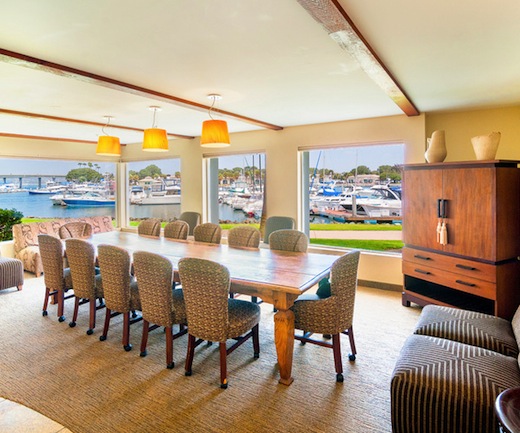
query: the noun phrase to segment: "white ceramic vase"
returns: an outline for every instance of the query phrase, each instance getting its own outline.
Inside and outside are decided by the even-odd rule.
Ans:
[[[425,153],[425,160],[429,163],[443,162],[447,155],[447,151],[445,141],[445,130],[437,130],[432,133],[432,137],[427,139],[428,147]]]
[[[497,152],[499,143],[501,136],[501,132],[491,132],[490,134],[472,137],[471,141],[477,160],[494,160]]]

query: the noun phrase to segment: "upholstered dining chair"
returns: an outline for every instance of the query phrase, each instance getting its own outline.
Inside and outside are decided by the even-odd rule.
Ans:
[[[330,278],[331,296],[324,298],[320,298],[315,294],[304,294],[297,298],[291,309],[295,316],[295,328],[303,331],[303,336],[295,335],[295,338],[304,344],[308,342],[333,349],[336,377],[337,382],[344,382],[340,342],[341,333],[348,335],[352,353],[348,356],[352,362],[357,357],[352,324],[353,320],[355,295],[357,286],[357,276],[360,251],[352,251],[338,258],[331,267]],[[332,343],[325,341],[310,338],[313,333],[332,335]]]
[[[254,227],[245,225],[243,226],[236,226],[229,230],[228,235],[228,244],[230,247],[245,248],[258,248],[260,243],[261,234],[259,230]],[[256,295],[251,297],[252,302],[257,303],[262,303],[262,301],[258,302]],[[236,296],[230,291],[230,297],[233,298]]]
[[[164,228],[164,237],[170,239],[186,240],[188,236],[189,230],[189,225],[186,221],[176,220],[166,224]]]
[[[97,247],[98,262],[103,284],[103,290],[106,307],[106,312],[103,333],[100,337],[100,341],[105,341],[107,338],[111,318],[123,313],[123,332],[122,343],[125,351],[129,351],[133,348],[130,342],[130,325],[142,320],[142,316],[135,314],[136,310],[141,311],[141,305],[136,278],[131,275],[131,261],[130,254],[125,249],[115,246],[102,244]]]
[[[289,229],[281,229],[273,232],[269,237],[269,243],[270,249],[275,250],[298,252],[306,252],[308,248],[309,241],[307,236],[302,232],[297,230]]]
[[[60,322],[65,321],[64,310],[64,300],[74,297],[73,293],[65,296],[65,292],[73,288],[71,275],[69,267],[64,268],[64,253],[63,244],[61,240],[53,236],[41,233],[38,237],[39,248],[44,272],[45,294],[44,302],[42,310],[42,315],[47,317],[47,310],[49,298],[54,297],[58,303],[57,315]]]
[[[189,231],[188,235],[192,237],[194,230],[194,228],[201,223],[201,214],[197,212],[189,211],[184,211],[186,212],[182,212],[178,218],[178,220],[184,221],[188,223],[189,225]]]
[[[80,238],[84,239],[88,238],[92,236],[92,228],[91,224],[84,222],[70,222],[66,223],[59,228],[59,235],[60,239],[76,238]]]
[[[143,321],[143,327],[140,354],[141,358],[147,355],[146,349],[149,331],[164,326],[166,333],[166,364],[168,369],[174,368],[173,353],[173,341],[186,333],[186,313],[182,289],[172,289],[173,273],[173,268],[171,263],[167,258],[157,254],[143,251],[136,251],[133,255],[133,261],[135,273],[138,283]],[[177,323],[180,331],[173,335],[173,327]]]
[[[221,227],[217,224],[212,223],[208,222],[209,223],[198,224],[200,225],[196,226],[193,232],[194,240],[200,242],[211,243],[216,244],[220,244],[222,232]]]
[[[66,254],[68,261],[74,289],[75,301],[74,312],[72,320],[68,325],[75,328],[78,315],[79,305],[89,302],[89,327],[86,332],[88,336],[93,334],[96,322],[96,310],[105,307],[103,300],[103,288],[101,275],[96,272],[95,264],[96,258],[95,249],[93,245],[86,240],[70,238],[65,240],[66,250]],[[99,306],[96,306],[96,300],[100,301]]]
[[[269,244],[269,237],[271,233],[277,230],[286,229],[294,229],[295,225],[295,221],[293,218],[285,216],[270,216],[266,220],[264,231],[264,243]]]
[[[179,274],[184,293],[188,326],[188,345],[185,372],[185,376],[191,376],[195,348],[203,341],[219,342],[220,356],[220,387],[224,389],[228,387],[227,372],[227,355],[251,337],[253,341],[254,358],[258,358],[260,350],[259,343],[259,333],[260,307],[252,302],[228,298],[230,285],[230,275],[228,269],[221,264],[204,259],[192,258],[182,258],[178,264]],[[226,344],[227,339],[236,339],[235,343],[227,349]]]
[[[148,236],[159,237],[161,229],[161,223],[160,219],[156,218],[149,218],[142,221],[138,226],[138,234]]]

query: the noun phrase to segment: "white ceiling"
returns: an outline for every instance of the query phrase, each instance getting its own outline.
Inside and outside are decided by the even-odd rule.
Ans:
[[[217,108],[283,127],[400,114],[401,110],[363,71],[355,60],[339,47],[296,0],[97,0],[81,1],[59,0],[0,0],[0,48],[113,79],[209,106],[208,93],[220,93],[223,97]],[[516,0],[391,0],[338,0],[341,5],[420,112],[467,109],[520,104],[520,2]],[[176,134],[199,136],[202,121],[208,118],[207,112],[194,110],[28,67],[0,61],[0,110],[12,110],[103,123],[105,114],[114,116],[113,124],[143,129],[153,126],[150,105],[160,105],[162,109],[157,118],[157,126]],[[0,134],[18,134],[95,141],[102,133],[100,127],[11,115],[0,113]],[[107,127],[106,132],[120,137],[123,143],[139,142],[143,134]],[[253,124],[227,118],[230,132],[261,129]]]

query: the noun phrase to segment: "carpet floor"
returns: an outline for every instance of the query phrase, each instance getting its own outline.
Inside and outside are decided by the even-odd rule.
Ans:
[[[184,376],[184,365],[187,337],[174,341],[174,370],[166,370],[164,333],[160,330],[150,332],[147,358],[138,356],[142,324],[131,325],[132,352],[125,352],[121,346],[122,317],[113,318],[107,341],[99,342],[105,310],[98,310],[96,333],[87,337],[88,305],[81,306],[76,328],[57,322],[56,305],[50,305],[48,317],[41,316],[44,289],[43,278],[27,279],[22,292],[11,289],[0,292],[0,327],[2,334],[0,341],[0,396],[27,406],[60,423],[75,433],[128,432],[364,432],[382,433],[390,432],[390,377],[402,344],[415,325],[421,309],[401,307],[400,293],[359,287],[356,298],[354,330],[358,354],[355,362],[348,362],[349,345],[347,336],[342,337],[345,382],[336,384],[332,351],[320,346],[295,344],[293,370],[294,383],[289,387],[278,384],[273,328],[272,305],[262,304],[260,359],[254,360],[251,341],[245,343],[228,357],[229,389],[219,389],[219,358],[218,345],[202,345],[196,350],[192,377]],[[69,320],[72,315],[72,301],[68,300],[64,309]]]

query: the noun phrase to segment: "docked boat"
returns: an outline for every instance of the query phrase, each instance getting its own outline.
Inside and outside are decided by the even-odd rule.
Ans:
[[[29,194],[53,194],[53,195],[66,190],[67,186],[53,181],[46,181],[46,186],[42,188],[32,189],[28,190]]]
[[[16,184],[12,183],[7,183],[0,185],[0,193],[6,193],[21,192],[26,191],[26,190],[19,187]]]
[[[67,206],[82,207],[113,206],[115,206],[115,197],[106,195],[101,193],[92,191],[79,196],[73,197],[68,197],[66,196],[61,200],[63,205]]]
[[[378,217],[383,216],[401,216],[401,197],[399,188],[391,188],[385,185],[372,186],[364,195],[363,191],[355,193],[345,194],[339,204],[346,210],[354,214]]]
[[[157,179],[145,178],[146,183],[140,185],[132,188],[130,199],[131,204],[146,205],[158,205],[181,204],[181,188],[178,179],[167,178],[165,179]],[[138,191],[140,187],[142,191]]]

